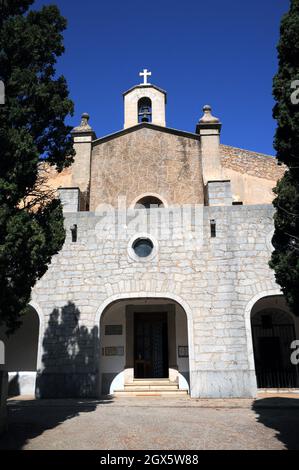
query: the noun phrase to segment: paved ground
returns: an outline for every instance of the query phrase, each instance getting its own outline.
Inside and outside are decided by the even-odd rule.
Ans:
[[[180,449],[299,449],[299,399],[292,395],[273,396],[266,394],[260,396],[258,400],[195,400],[188,397],[173,399],[155,397],[123,398],[99,401],[83,400],[47,400],[37,401],[29,398],[21,400],[15,399],[9,401],[9,425],[7,434],[0,440],[0,449],[47,449],[51,450],[72,449],[127,449],[161,449],[165,450]]]

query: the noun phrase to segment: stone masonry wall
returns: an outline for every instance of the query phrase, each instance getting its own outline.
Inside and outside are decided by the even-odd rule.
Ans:
[[[99,307],[105,303],[128,296],[157,296],[181,299],[189,307],[192,320],[190,361],[191,391],[192,396],[253,396],[256,389],[255,374],[248,355],[245,319],[245,310],[248,302],[260,292],[278,290],[273,274],[268,265],[271,249],[269,242],[271,238],[273,208],[268,206],[203,207],[203,244],[198,243],[187,236],[184,240],[177,239],[174,234],[171,240],[159,240],[156,258],[143,262],[137,261],[130,257],[127,250],[129,241],[134,233],[134,229],[129,229],[124,240],[109,240],[111,226],[106,235],[100,234],[98,228],[100,218],[91,213],[66,214],[65,221],[67,237],[63,250],[54,258],[48,271],[35,287],[33,293],[33,300],[40,308],[44,317],[43,358],[38,384],[40,396],[52,394],[73,395],[75,389],[78,396],[96,396],[99,359]],[[78,226],[78,243],[72,243],[70,229],[73,224]],[[216,220],[216,238],[210,238],[210,219]]]
[[[277,165],[277,161],[275,157],[255,152],[237,148],[221,144],[220,147],[221,161],[224,168],[229,168],[238,172],[238,173],[245,174],[268,180],[275,181],[279,180],[283,175],[287,168],[284,165],[280,166]]]

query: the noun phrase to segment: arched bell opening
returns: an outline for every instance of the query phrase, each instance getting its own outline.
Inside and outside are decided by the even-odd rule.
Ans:
[[[142,97],[138,102],[138,121],[139,123],[146,122],[152,122],[152,103],[150,99],[146,97]]]

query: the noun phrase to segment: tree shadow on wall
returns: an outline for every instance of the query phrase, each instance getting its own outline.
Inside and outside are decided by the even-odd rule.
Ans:
[[[43,354],[42,358],[43,370],[38,372],[36,390],[37,397],[44,400],[10,400],[8,408],[8,431],[0,440],[0,449],[22,449],[31,440],[41,435],[47,430],[52,429],[60,425],[65,421],[74,418],[82,413],[94,411],[98,406],[111,403],[111,398],[99,399],[97,366],[98,348],[98,328],[94,327],[91,331],[79,323],[81,313],[74,303],[70,302],[61,309],[54,309],[50,317],[43,339]]]
[[[73,398],[77,397],[84,398],[93,398],[98,396],[97,365],[96,355],[98,354],[98,328],[96,327],[89,331],[86,327],[80,324],[80,312],[74,303],[70,302],[60,310],[55,308],[50,316],[48,326],[44,334],[43,345],[43,354],[42,358],[43,370],[38,373],[37,382],[37,398]]]
[[[299,420],[299,398],[273,397],[263,398],[254,401],[252,408],[257,416],[257,421],[267,427],[276,431],[275,437],[281,442],[282,442],[287,450],[299,450],[299,440],[298,436]]]

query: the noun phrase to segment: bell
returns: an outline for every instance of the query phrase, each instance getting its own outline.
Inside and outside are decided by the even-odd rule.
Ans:
[[[140,114],[150,114],[150,108],[147,106],[142,106],[140,109]]]
[[[141,118],[141,122],[150,122],[150,115],[151,117],[150,107],[146,106],[142,106],[139,111],[139,115]]]

